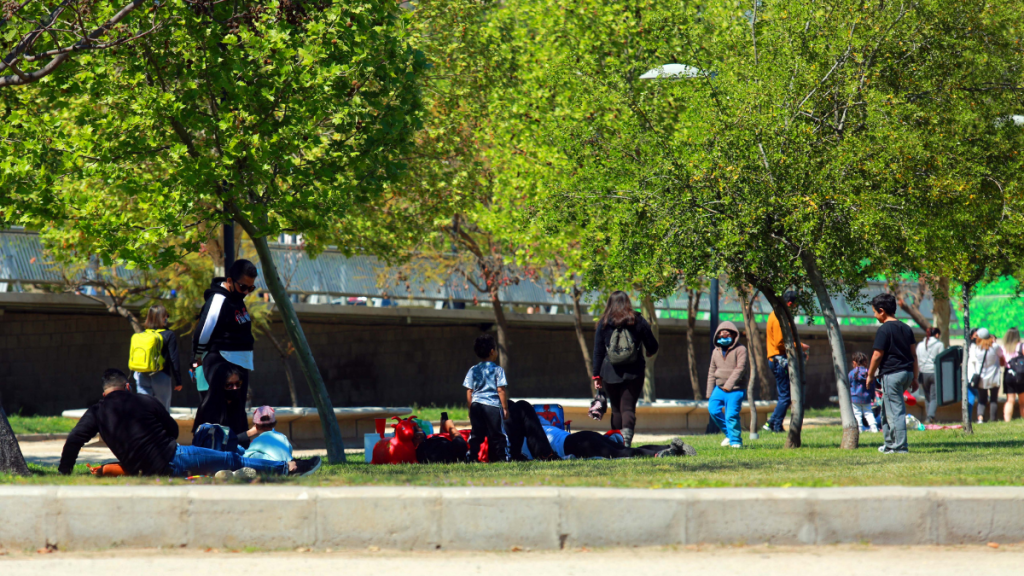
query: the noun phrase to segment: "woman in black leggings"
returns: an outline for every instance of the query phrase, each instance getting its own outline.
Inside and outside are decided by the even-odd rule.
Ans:
[[[596,330],[593,357],[593,376],[595,387],[606,391],[612,409],[611,428],[621,430],[627,448],[631,445],[636,423],[636,405],[642,393],[646,363],[645,356],[652,356],[657,353],[659,346],[647,321],[633,309],[629,296],[624,291],[615,291],[610,296]]]
[[[660,446],[644,446],[636,448],[627,447],[620,445],[603,435],[592,431],[580,431],[568,435],[563,444],[563,448],[566,455],[578,458],[627,458],[673,456],[693,455],[697,452],[679,438],[673,439],[670,445]]]

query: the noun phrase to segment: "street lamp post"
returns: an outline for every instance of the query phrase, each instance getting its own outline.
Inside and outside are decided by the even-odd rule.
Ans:
[[[649,70],[640,76],[640,79],[649,80],[660,80],[664,79],[675,80],[687,78],[695,78],[704,76],[704,72],[698,68],[684,64],[670,63],[654,69]],[[713,352],[715,346],[714,342],[719,323],[719,306],[720,290],[719,281],[716,277],[711,280],[709,299],[710,299],[710,346]],[[714,72],[707,74],[711,79],[715,76]]]

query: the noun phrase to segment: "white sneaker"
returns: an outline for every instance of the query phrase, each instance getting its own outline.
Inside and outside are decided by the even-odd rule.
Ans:
[[[731,449],[732,448],[739,449],[743,447],[742,444],[730,444]]]
[[[881,454],[882,453],[886,452],[886,447],[887,446],[883,445],[878,448],[878,450]]]
[[[726,447],[730,445],[730,441],[727,436],[721,443],[720,445],[723,447]]]
[[[233,472],[233,479],[238,480],[250,481],[256,479],[258,475],[256,470],[250,467],[245,467]]]

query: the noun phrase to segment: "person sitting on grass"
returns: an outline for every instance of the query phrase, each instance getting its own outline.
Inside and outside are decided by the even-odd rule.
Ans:
[[[319,467],[320,458],[284,462],[244,457],[236,452],[225,452],[190,446],[182,446],[177,443],[178,425],[155,397],[131,393],[126,374],[117,369],[107,369],[103,375],[103,395],[99,402],[88,409],[66,440],[58,469],[61,474],[71,474],[82,446],[98,433],[117,459],[127,475],[157,475],[183,477],[194,475],[209,475],[224,471],[233,472],[235,477],[252,479],[257,473],[283,475],[307,475]],[[222,473],[218,477],[222,478],[228,475]]]
[[[243,457],[286,462],[292,460],[293,448],[287,436],[275,430],[276,422],[275,409],[269,406],[261,406],[254,412],[253,421],[257,434],[251,442],[249,448],[244,452]]]
[[[483,361],[469,369],[464,381],[471,425],[470,452],[477,455],[484,438],[487,438],[489,447],[489,461],[494,462],[507,462],[510,458],[508,441],[504,423],[509,417],[507,398],[507,381],[503,369],[494,362],[498,359],[498,351],[493,337],[489,334],[481,334],[475,339],[474,352]]]

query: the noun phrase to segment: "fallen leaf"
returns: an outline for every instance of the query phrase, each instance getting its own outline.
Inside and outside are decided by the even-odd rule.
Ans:
[[[523,548],[519,546],[512,546],[510,549],[510,551],[515,552],[519,552],[523,551]]]
[[[995,549],[999,548],[1000,544],[996,542],[990,542],[986,545],[989,547]]]
[[[49,548],[40,548],[36,550],[37,554],[48,554],[52,552],[53,552],[53,550]]]

